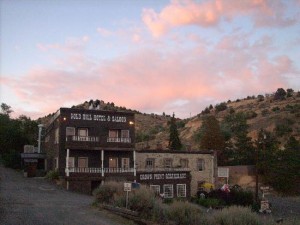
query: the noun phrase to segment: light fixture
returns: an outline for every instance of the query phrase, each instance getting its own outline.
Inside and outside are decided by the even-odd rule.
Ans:
[[[133,121],[129,121],[129,124],[132,125],[135,123]]]

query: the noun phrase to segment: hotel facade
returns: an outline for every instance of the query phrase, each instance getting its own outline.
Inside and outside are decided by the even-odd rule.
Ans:
[[[93,190],[104,182],[113,181],[139,183],[148,185],[158,193],[167,198],[185,198],[194,195],[203,183],[208,182],[213,184],[215,180],[216,168],[216,157],[213,151],[199,152],[201,151],[191,151],[135,150],[135,117],[133,112],[108,111],[91,109],[82,109],[60,108],[47,124],[44,131],[43,150],[46,155],[46,166],[47,170],[57,170],[60,176],[65,180],[66,188],[69,190],[90,194]]]

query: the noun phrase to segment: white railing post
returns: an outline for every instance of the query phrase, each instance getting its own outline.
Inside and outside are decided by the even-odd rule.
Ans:
[[[104,150],[101,150],[101,174],[103,178],[104,176]]]
[[[134,172],[133,170],[134,174],[134,179],[136,183],[136,152],[134,149],[133,154],[133,159],[134,163],[133,161],[134,165],[133,168]]]
[[[67,149],[66,158],[66,167],[65,171],[67,178],[69,175],[69,149]]]

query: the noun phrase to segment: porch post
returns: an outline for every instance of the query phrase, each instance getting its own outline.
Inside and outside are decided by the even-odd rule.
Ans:
[[[134,168],[134,182],[136,182],[136,152],[134,149],[133,153],[133,157],[134,165],[133,170]]]
[[[103,178],[104,176],[104,150],[101,150],[101,172]]]
[[[67,149],[66,158],[66,167],[65,171],[67,178],[69,175],[69,149]]]

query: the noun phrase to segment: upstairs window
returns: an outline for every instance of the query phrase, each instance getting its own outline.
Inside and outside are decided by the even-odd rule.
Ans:
[[[109,130],[109,138],[118,138],[118,130]]]
[[[164,159],[164,168],[172,168],[172,162],[173,160],[169,158],[165,158],[167,159]]]
[[[129,134],[129,130],[121,130],[121,138],[129,138],[130,137]]]
[[[83,137],[87,137],[88,135],[88,129],[86,128],[79,128],[78,131],[78,136]]]
[[[146,159],[146,166],[145,164],[146,169],[153,169],[154,168],[154,164],[155,160],[151,158],[147,158],[149,159]]]
[[[66,136],[75,136],[75,128],[73,127],[66,127]]]
[[[180,167],[183,168],[188,168],[188,159],[180,159]]]
[[[206,168],[204,168],[205,164],[204,166],[204,160],[202,159],[198,159],[197,162],[197,169],[198,171],[202,171]]]

